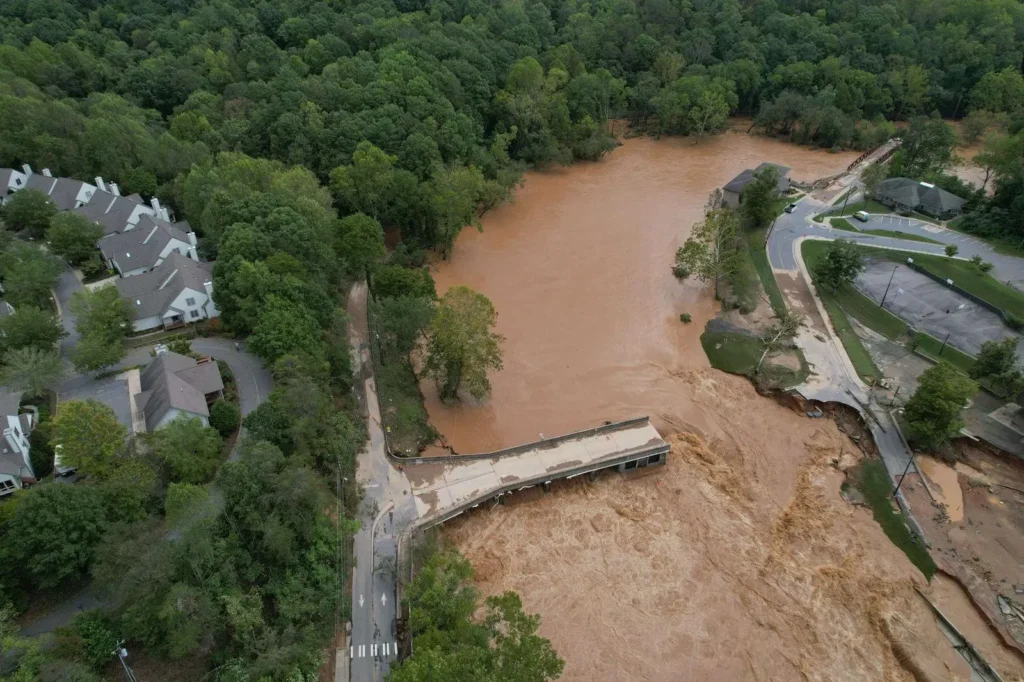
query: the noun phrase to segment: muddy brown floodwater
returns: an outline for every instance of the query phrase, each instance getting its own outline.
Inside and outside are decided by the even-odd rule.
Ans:
[[[688,139],[631,139],[601,162],[529,175],[515,202],[485,216],[483,233],[465,231],[457,241],[452,261],[434,268],[439,292],[463,283],[489,296],[498,311],[498,331],[506,336],[504,370],[491,375],[493,396],[484,404],[447,407],[438,402],[432,385],[423,383],[431,419],[457,451],[466,453],[512,445],[613,420],[647,414],[673,445],[668,464],[636,478],[609,474],[592,483],[580,478],[554,485],[552,494],[522,493],[511,504],[464,515],[447,526],[446,535],[471,559],[483,593],[520,592],[527,610],[542,615],[541,630],[567,662],[563,679],[572,682],[698,680],[968,680],[971,672],[938,630],[933,614],[913,588],[925,579],[886,537],[867,510],[849,505],[839,497],[840,469],[855,464],[861,452],[830,420],[813,420],[756,394],[748,380],[711,370],[698,340],[717,307],[705,286],[679,283],[670,272],[671,257],[700,216],[708,193],[745,169],[767,160],[793,167],[792,178],[811,180],[841,171],[857,154],[830,154],[732,132],[694,146]],[[684,311],[693,317],[688,326],[678,320]]]
[[[793,179],[812,180],[844,170],[857,153],[832,154],[735,132],[695,144],[687,139],[631,138],[602,161],[541,173],[529,173],[513,203],[485,215],[482,233],[467,229],[458,238],[451,261],[434,269],[439,293],[463,283],[488,296],[498,311],[498,331],[506,337],[503,371],[491,374],[492,396],[484,405],[441,406],[432,385],[423,383],[431,420],[458,452],[473,452],[509,446],[618,419],[650,414],[659,428],[685,424],[705,432],[721,422],[716,414],[706,412],[692,401],[688,381],[678,373],[709,368],[698,338],[718,307],[700,282],[679,283],[669,270],[674,254],[701,215],[708,194],[743,170],[767,160],[791,167]],[[680,323],[681,312],[693,316],[690,325]]]

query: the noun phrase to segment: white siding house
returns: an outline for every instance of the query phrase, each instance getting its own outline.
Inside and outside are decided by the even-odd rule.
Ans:
[[[0,496],[8,495],[21,488],[27,483],[34,483],[36,479],[31,465],[29,435],[36,423],[32,414],[19,414],[20,393],[6,392],[0,395],[0,423],[3,427],[2,438],[0,438]]]
[[[171,252],[159,266],[142,274],[117,280],[114,285],[131,304],[135,314],[133,325],[134,331],[143,331],[160,327],[172,327],[218,317],[219,313],[212,299],[213,284],[210,264],[196,262],[176,252]]]

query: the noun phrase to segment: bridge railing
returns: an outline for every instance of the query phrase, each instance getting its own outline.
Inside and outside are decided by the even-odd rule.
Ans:
[[[555,447],[563,443],[590,437],[597,435],[619,431],[649,424],[649,415],[621,421],[607,423],[598,426],[566,434],[511,447],[488,452],[459,455],[459,454],[418,457],[405,457],[393,455],[388,448],[387,455],[390,461],[397,464],[421,464],[434,462],[482,460],[499,458],[522,454],[531,450],[548,449]]]

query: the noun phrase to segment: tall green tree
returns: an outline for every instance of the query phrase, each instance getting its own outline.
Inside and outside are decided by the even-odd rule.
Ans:
[[[119,422],[112,409],[92,398],[85,400],[70,400],[62,403],[53,423],[53,444],[60,447],[60,456],[64,465],[76,467],[79,471],[102,479],[110,475],[116,466],[116,459],[125,442],[127,431]]]
[[[753,178],[743,190],[740,208],[743,224],[746,229],[758,229],[766,227],[776,217],[775,212],[776,202],[780,195],[778,187],[780,176],[778,169],[772,166],[768,166],[754,174]]]
[[[42,396],[46,389],[54,386],[64,374],[64,365],[59,353],[53,350],[41,350],[35,347],[29,346],[7,352],[4,356],[3,364],[0,368],[0,380],[5,385],[19,390],[32,397]]]
[[[394,181],[394,165],[398,158],[389,155],[368,141],[364,140],[358,144],[352,156],[352,163],[347,166],[340,166],[331,171],[330,180],[330,187],[336,197],[355,212],[363,213],[377,220],[381,219],[386,209],[386,204],[391,198],[391,192]]]
[[[0,346],[4,353],[17,349],[29,347],[41,350],[52,350],[66,334],[56,316],[52,313],[33,306],[21,306],[11,314],[0,318]]]
[[[46,239],[52,251],[66,259],[72,265],[79,265],[90,257],[98,254],[97,242],[104,234],[103,227],[77,214],[69,212],[63,212],[55,215],[51,218],[49,227],[46,232]]]
[[[400,358],[411,366],[412,362],[412,352],[430,324],[435,312],[433,300],[423,297],[399,297],[397,298],[382,298],[373,304],[373,313],[375,321],[375,331],[379,336],[383,354],[388,358]]]
[[[968,402],[978,390],[978,385],[954,366],[946,362],[942,362],[927,370],[919,377],[918,387],[905,407],[904,415],[911,433],[911,439],[923,448],[931,450],[937,448],[959,432],[964,426],[962,413]]]
[[[693,227],[691,235],[676,252],[673,269],[677,276],[684,278],[692,275],[702,281],[713,283],[715,298],[719,298],[721,281],[729,277],[742,267],[742,260],[737,249],[739,218],[737,212],[729,208],[721,206],[719,193],[715,193],[708,202],[704,219]]]
[[[95,486],[67,485],[40,485],[23,493],[12,518],[5,524],[6,538],[1,551],[6,561],[30,587],[53,588],[67,580],[84,575],[93,560],[95,549],[103,537],[106,521],[100,493]]]
[[[456,239],[464,227],[471,225],[482,231],[478,215],[479,207],[484,189],[484,179],[480,169],[473,167],[447,167],[434,172],[429,185],[430,191],[431,205],[436,216],[438,238],[444,259],[450,259]]]
[[[112,285],[97,289],[79,291],[73,295],[68,306],[76,319],[76,326],[80,339],[70,353],[70,358],[78,371],[83,372],[95,371],[115,364],[127,354],[124,338],[132,330],[133,312],[130,302],[120,296],[118,289]]]
[[[6,299],[17,308],[23,306],[32,306],[40,308],[49,308],[51,304],[51,292],[64,268],[63,264],[55,257],[44,252],[35,246],[22,242],[13,242],[0,256],[0,276],[2,276]]]
[[[821,260],[812,267],[812,274],[815,282],[831,289],[834,293],[841,287],[851,283],[865,267],[862,256],[853,243],[847,240],[836,240],[831,242]]]
[[[49,226],[51,218],[56,214],[56,208],[45,193],[34,190],[26,189],[13,194],[2,208],[0,215],[3,219],[6,229],[12,232],[27,232],[33,239],[41,239]]]
[[[372,266],[382,261],[386,254],[383,231],[378,221],[364,214],[358,213],[346,217],[339,222],[337,247],[339,255],[350,274],[357,276],[367,274]]]
[[[461,389],[466,389],[475,399],[482,399],[490,393],[490,383],[487,376],[488,370],[500,370],[503,366],[501,345],[505,338],[494,332],[497,314],[488,298],[464,286],[452,287],[442,298],[430,326],[427,357],[424,366],[424,374],[437,382],[440,396],[445,400],[457,400]]]
[[[220,463],[223,442],[216,429],[206,426],[197,418],[180,416],[149,436],[154,455],[166,466],[171,482],[199,484],[204,483],[212,479]]]
[[[1002,382],[1006,385],[1011,386],[1018,382],[1021,373],[1018,366],[1017,353],[1018,338],[1009,336],[1000,341],[991,340],[983,343],[975,361],[968,373],[971,378],[979,380],[991,377]]]

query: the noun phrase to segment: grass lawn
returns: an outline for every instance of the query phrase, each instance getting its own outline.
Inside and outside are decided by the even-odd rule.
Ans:
[[[913,534],[891,496],[893,485],[880,459],[873,458],[865,460],[849,472],[850,482],[842,484],[846,486],[852,484],[860,491],[871,508],[875,519],[892,542],[900,548],[929,581],[937,570],[937,566],[925,547]]]
[[[847,191],[841,194],[836,200],[832,202],[832,206],[841,206],[846,199],[849,195],[856,191],[856,187],[850,187]]]
[[[728,332],[715,332],[705,331],[699,339],[712,367],[733,374],[751,376],[764,349],[764,345],[758,339],[744,334]]]
[[[407,456],[415,456],[423,448],[435,440],[436,432],[431,426],[415,374],[404,363],[396,361],[388,364],[381,363],[378,368],[377,378],[382,414],[385,426],[391,428],[387,438],[394,453]]]
[[[914,336],[915,347],[918,352],[936,362],[943,360],[952,364],[965,373],[968,373],[975,363],[974,357],[947,344],[943,347],[942,339],[938,339],[926,333],[918,332]]]
[[[776,309],[785,309],[785,302],[771,268],[765,247],[766,228],[750,232],[746,237],[748,250],[751,262],[772,305]]]
[[[705,331],[699,339],[712,367],[728,373],[754,378],[755,370],[764,350],[764,344],[758,339],[748,335],[734,332],[717,332]],[[801,351],[796,351],[802,368],[798,371],[772,364],[770,359],[765,361],[758,382],[763,388],[784,388],[798,385],[806,379],[810,369]]]

